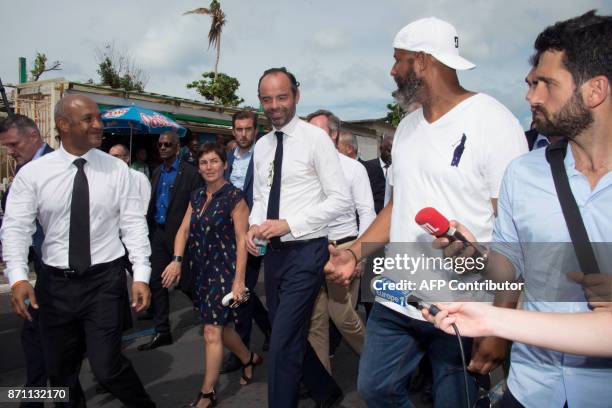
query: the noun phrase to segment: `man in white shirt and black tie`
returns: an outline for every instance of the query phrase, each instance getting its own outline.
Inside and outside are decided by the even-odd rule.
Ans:
[[[324,279],[323,267],[329,256],[327,234],[329,223],[351,209],[350,194],[341,172],[338,154],[328,135],[322,130],[299,119],[296,115],[296,105],[299,99],[298,83],[293,75],[284,68],[273,68],[264,72],[259,82],[259,98],[265,113],[273,126],[273,131],[263,136],[256,144],[254,154],[254,181],[253,206],[250,217],[250,227],[247,237],[247,247],[253,255],[259,254],[255,240],[268,240],[264,261],[266,295],[272,330],[268,362],[268,407],[297,407],[298,387],[301,378],[320,407],[330,407],[339,402],[343,393],[321,363],[307,340],[310,320],[315,300]]]
[[[12,306],[20,317],[30,320],[27,304],[38,310],[44,349],[51,387],[70,387],[70,401],[67,407],[85,407],[85,396],[78,380],[79,371],[85,350],[96,379],[127,407],[155,407],[130,363],[121,353],[121,333],[123,328],[126,276],[122,259],[125,251],[120,238],[120,231],[134,269],[134,282],[132,286],[133,306],[136,310],[146,309],[149,304],[150,249],[145,219],[138,203],[139,198],[131,187],[128,167],[96,148],[102,143],[102,127],[98,106],[89,98],[78,95],[68,95],[60,100],[55,109],[55,121],[62,143],[59,149],[25,166],[16,176],[9,196],[1,234],[7,273],[12,291]],[[45,235],[42,247],[43,267],[34,290],[27,280],[27,253],[36,220],[41,224]]]

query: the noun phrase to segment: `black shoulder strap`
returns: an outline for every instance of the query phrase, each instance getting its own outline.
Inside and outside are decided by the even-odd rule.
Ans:
[[[571,190],[565,167],[564,160],[567,149],[567,140],[565,139],[550,145],[546,148],[546,158],[550,166],[557,194],[565,220],[580,267],[585,274],[594,273],[600,273],[599,267],[577,204]]]

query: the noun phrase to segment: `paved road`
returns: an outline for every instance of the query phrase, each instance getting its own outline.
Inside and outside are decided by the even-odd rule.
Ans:
[[[126,334],[124,338],[126,345],[125,354],[132,362],[149,393],[160,408],[186,407],[195,396],[203,378],[204,351],[201,330],[196,313],[192,309],[188,299],[179,291],[171,291],[171,297],[174,344],[151,351],[137,352],[136,346],[146,341],[149,322],[135,322],[136,327]],[[0,294],[0,386],[15,386],[23,384],[25,377],[24,362],[19,341],[20,320],[10,310],[9,298],[7,294]],[[221,408],[229,407],[254,408],[267,406],[266,365],[257,368],[254,382],[247,386],[239,386],[239,372],[221,376],[217,390]],[[343,343],[332,361],[334,376],[346,394],[341,406],[347,408],[358,408],[366,406],[356,391],[358,356]],[[88,399],[88,406],[110,408],[123,406],[109,394],[96,394],[91,371],[86,361],[81,371],[81,381]],[[254,330],[253,349],[260,353],[263,337],[259,330]],[[299,408],[312,406],[312,400],[302,400]],[[15,405],[0,403],[0,407]],[[427,407],[419,402],[418,407]]]

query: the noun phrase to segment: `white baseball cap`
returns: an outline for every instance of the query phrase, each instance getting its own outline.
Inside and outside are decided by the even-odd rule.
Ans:
[[[428,17],[412,22],[400,30],[396,35],[393,43],[393,47],[399,49],[416,52],[423,52],[431,55],[446,66],[458,70],[466,70],[476,68],[474,64],[459,55],[459,40],[457,32],[454,26],[447,22],[434,17]]]

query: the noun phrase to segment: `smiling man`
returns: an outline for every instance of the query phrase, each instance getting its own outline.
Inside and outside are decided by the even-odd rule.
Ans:
[[[130,363],[121,353],[121,338],[127,282],[123,263],[124,243],[134,270],[134,282],[132,286],[133,306],[138,310],[146,309],[149,303],[150,249],[145,218],[137,204],[138,198],[130,187],[130,176],[126,165],[96,148],[101,144],[103,127],[97,105],[90,98],[70,94],[59,101],[55,109],[55,122],[62,142],[60,148],[23,167],[16,176],[9,196],[1,233],[4,259],[12,291],[12,306],[21,318],[32,320],[25,301],[39,311],[39,321],[51,387],[70,387],[70,407],[85,407],[85,396],[77,379],[85,350],[97,381],[128,407],[155,407]],[[27,279],[27,251],[36,220],[42,225],[45,236],[42,246],[43,266],[34,290]]]
[[[318,406],[330,407],[339,402],[342,396],[341,390],[323,366],[307,340],[310,320],[316,298],[324,279],[323,267],[329,256],[327,234],[327,226],[343,213],[351,209],[350,194],[343,178],[337,152],[329,136],[322,130],[296,117],[296,108],[300,95],[296,78],[284,68],[273,68],[264,72],[259,82],[259,98],[265,113],[273,126],[273,130],[261,138],[255,146],[253,206],[250,217],[250,227],[247,237],[247,246],[252,255],[259,255],[254,239],[269,240],[264,258],[266,297],[272,327],[272,331],[268,362],[268,407],[296,407],[300,379],[308,387]]]

